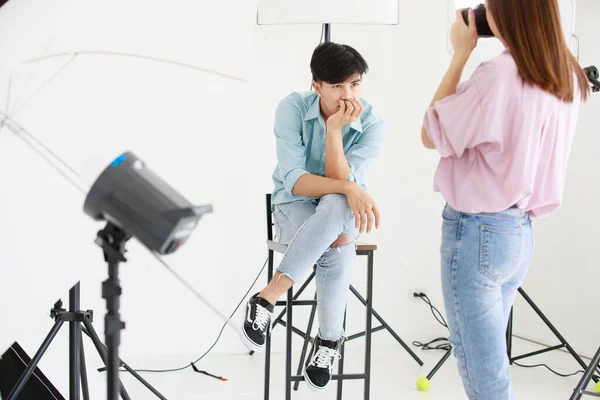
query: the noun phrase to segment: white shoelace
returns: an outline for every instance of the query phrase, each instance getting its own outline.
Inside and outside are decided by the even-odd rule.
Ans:
[[[313,358],[311,364],[315,364],[319,368],[332,368],[334,359],[341,359],[341,354],[337,350],[329,348],[325,346],[320,346],[319,349]]]
[[[253,324],[253,328],[255,331],[258,330],[264,331],[267,325],[271,319],[273,314],[268,310],[260,305],[257,304],[256,317]]]

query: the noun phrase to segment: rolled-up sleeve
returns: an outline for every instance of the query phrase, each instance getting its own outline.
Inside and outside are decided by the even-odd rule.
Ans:
[[[347,160],[350,166],[350,172],[348,180],[355,182],[365,188],[365,177],[367,170],[380,153],[383,146],[386,129],[384,120],[379,120],[368,126],[360,136],[357,142],[351,146],[346,155]]]
[[[281,102],[276,109],[275,124],[274,130],[276,138],[276,150],[279,169],[285,190],[291,195],[294,187],[298,179],[303,175],[309,173],[306,169],[306,150],[302,138],[302,120],[301,111],[298,104],[295,103],[292,98],[288,97]]]
[[[461,157],[465,150],[472,148],[484,142],[487,136],[484,111],[486,107],[482,104],[486,101],[486,97],[481,95],[477,82],[481,74],[474,73],[470,80],[458,84],[456,93],[437,102],[426,111],[423,123],[429,138],[435,146],[441,157],[450,157],[454,156]]]

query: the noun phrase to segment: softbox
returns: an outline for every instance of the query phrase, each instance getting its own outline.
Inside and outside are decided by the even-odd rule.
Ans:
[[[26,368],[30,364],[31,359],[18,342],[14,342],[12,346],[0,357],[0,399],[7,398]],[[19,399],[52,400],[66,400],[46,377],[37,366],[32,375],[19,395]]]

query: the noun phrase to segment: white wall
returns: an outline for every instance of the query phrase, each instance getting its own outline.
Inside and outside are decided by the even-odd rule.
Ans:
[[[21,124],[49,144],[55,152],[72,164],[85,184],[91,184],[96,173],[119,152],[130,148],[191,201],[214,203],[216,212],[203,220],[186,246],[165,260],[223,314],[230,314],[265,261],[264,194],[273,188],[270,177],[276,162],[272,129],[275,106],[288,92],[310,88],[309,60],[321,32],[320,25],[254,26],[255,14],[248,11],[240,17],[239,39],[252,39],[252,45],[228,41],[221,64],[211,57],[211,67],[223,67],[231,74],[249,79],[249,83],[206,82],[206,76],[174,67],[146,64],[136,73],[134,60],[78,58],[16,117]],[[370,175],[370,188],[383,213],[382,229],[363,239],[379,244],[375,260],[375,307],[407,342],[429,340],[447,333],[433,318],[426,304],[411,298],[414,289],[425,290],[438,308],[443,309],[439,276],[440,216],[444,201],[432,191],[432,179],[437,161],[436,154],[421,148],[419,134],[423,115],[450,59],[446,51],[446,5],[434,0],[400,3],[400,26],[332,26],[332,40],[353,45],[365,56],[372,70],[365,78],[364,96],[388,122],[386,147]],[[102,337],[104,306],[99,286],[107,274],[100,250],[93,243],[99,224],[91,223],[78,207],[53,208],[50,198],[63,199],[65,204],[82,204],[84,197],[52,170],[44,171],[49,177],[34,181],[38,168],[44,168],[35,154],[12,138],[1,143],[0,158],[18,152],[22,164],[0,173],[2,193],[21,193],[36,200],[44,219],[30,212],[33,204],[1,201],[0,218],[4,226],[16,227],[25,222],[36,227],[36,235],[27,248],[16,246],[22,239],[2,230],[1,281],[13,279],[12,270],[23,269],[34,278],[38,268],[56,269],[57,273],[36,284],[44,295],[18,298],[41,313],[19,339],[32,354],[53,322],[43,314],[54,304],[46,285],[60,285],[53,297],[67,297],[62,269],[80,267],[84,307],[96,310],[96,328]],[[596,168],[594,163],[595,125],[593,119],[599,100],[594,96],[582,113],[568,177],[565,205],[555,217],[536,223],[537,243],[536,261],[524,287],[579,352],[590,355],[598,345],[599,324],[585,306],[594,300],[594,286],[584,282],[593,279],[595,239],[593,234]],[[223,321],[132,240],[127,263],[122,265],[122,316],[126,322],[121,349],[124,360],[169,356],[179,357],[181,363],[161,365],[165,368],[179,367],[198,357],[211,345]],[[0,19],[8,21],[0,36],[0,52],[10,54],[3,77],[24,58],[44,53],[47,37],[28,35],[28,52],[8,39],[27,32],[14,18],[27,20],[35,27],[47,19],[31,20],[41,2],[13,0],[0,10]],[[600,63],[595,44],[600,6],[588,0],[578,2],[577,30],[582,40],[582,64]],[[40,366],[62,390],[66,390],[66,330]],[[197,35],[196,40],[164,29],[165,41],[143,49],[169,58],[171,47],[181,43],[181,49],[219,40],[219,35]],[[518,304],[515,333],[549,342],[547,335]],[[214,353],[241,353],[245,351],[232,329],[227,329]],[[362,313],[353,301],[350,311],[348,333],[363,327]],[[364,285],[364,259],[356,266],[355,281],[359,288]],[[21,69],[16,75],[25,83],[33,69]],[[393,355],[412,362],[399,346]],[[57,64],[42,69],[48,77]],[[187,12],[207,12],[189,5]],[[0,297],[4,306],[16,300]],[[202,56],[188,62],[200,66]],[[0,100],[7,88],[3,79]],[[228,88],[223,93],[218,90],[220,83]],[[69,38],[61,31],[53,37]],[[48,184],[50,177],[60,183]]]

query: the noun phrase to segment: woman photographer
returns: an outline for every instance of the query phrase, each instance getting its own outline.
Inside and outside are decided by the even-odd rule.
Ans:
[[[425,147],[437,150],[441,157],[434,179],[435,190],[442,194],[447,203],[443,213],[441,256],[442,284],[451,342],[466,393],[471,400],[513,400],[505,333],[510,313],[517,292],[531,264],[534,244],[531,217],[544,217],[556,210],[561,203],[568,159],[581,103],[589,94],[589,81],[567,46],[561,24],[557,0],[486,0],[486,20],[492,32],[507,47],[503,54],[480,65],[468,81],[459,83],[465,65],[478,40],[474,10],[469,10],[469,24],[465,23],[459,10],[450,34],[454,52],[452,61],[424,118],[422,140]]]

